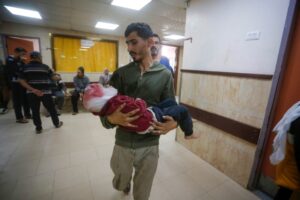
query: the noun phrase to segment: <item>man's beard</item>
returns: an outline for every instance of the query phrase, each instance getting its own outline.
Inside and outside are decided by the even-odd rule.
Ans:
[[[159,52],[159,48],[158,50],[155,46],[152,46],[151,49],[151,56],[157,56]]]
[[[132,58],[134,62],[139,62],[143,59],[140,58],[139,60],[137,57],[138,54],[136,52],[130,51],[129,53]]]

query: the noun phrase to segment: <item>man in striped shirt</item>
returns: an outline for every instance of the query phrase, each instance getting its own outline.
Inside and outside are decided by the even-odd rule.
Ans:
[[[34,124],[36,127],[36,133],[38,134],[42,132],[42,124],[40,116],[40,103],[41,101],[50,114],[53,123],[56,128],[61,127],[63,123],[59,120],[54,104],[52,97],[52,90],[53,83],[52,79],[53,73],[49,66],[42,64],[42,59],[40,53],[35,51],[30,53],[30,57],[31,61],[26,65],[20,75],[20,81],[21,85],[27,89],[27,94],[30,106],[32,110],[33,120]]]

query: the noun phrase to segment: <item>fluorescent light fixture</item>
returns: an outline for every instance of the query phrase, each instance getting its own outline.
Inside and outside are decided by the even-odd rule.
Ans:
[[[3,6],[8,10],[12,13],[12,14],[17,15],[28,17],[39,19],[43,19],[42,18],[39,12],[34,10],[31,10],[20,8],[8,6]]]
[[[165,36],[166,39],[177,40],[184,39],[185,37],[184,36],[172,34],[172,35]]]
[[[146,5],[152,1],[153,0],[113,0],[111,4],[111,5],[127,8],[135,10],[139,10],[143,8]]]
[[[106,29],[110,30],[114,30],[120,25],[116,24],[109,23],[103,22],[97,22],[97,25],[96,23],[95,28]]]

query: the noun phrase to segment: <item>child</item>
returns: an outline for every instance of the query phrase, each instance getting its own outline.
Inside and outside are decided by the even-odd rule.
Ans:
[[[137,126],[135,127],[121,127],[131,131],[136,132],[139,134],[145,134],[153,130],[151,123],[155,121],[163,122],[163,116],[167,115],[172,117],[176,120],[180,127],[183,131],[185,135],[185,139],[194,139],[198,137],[193,131],[193,125],[192,120],[186,108],[177,104],[173,99],[167,99],[161,102],[157,105],[152,107],[147,107],[146,102],[141,99],[135,99],[131,97],[123,95],[117,95],[117,90],[111,87],[109,88],[104,88],[99,84],[89,84],[85,90],[83,98],[83,103],[85,108],[90,111],[101,116],[105,116],[109,115],[115,111],[120,105],[125,104],[125,107],[121,110],[126,113],[138,108],[139,112],[136,114],[141,116],[136,120],[131,123]]]

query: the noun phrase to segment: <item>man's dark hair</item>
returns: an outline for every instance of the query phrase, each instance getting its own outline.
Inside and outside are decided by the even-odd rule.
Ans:
[[[21,47],[18,47],[14,49],[14,52],[19,53],[24,53],[22,52],[27,53],[26,49],[25,49]]]
[[[79,69],[78,70],[82,72],[84,75],[84,68],[85,67],[81,66],[77,68]]]
[[[161,42],[161,39],[158,34],[154,33],[153,33],[152,37],[155,37],[159,39],[159,42]]]
[[[34,51],[33,50],[30,54],[30,58],[33,59],[41,59],[41,55],[40,52]]]
[[[145,39],[147,39],[153,36],[153,33],[151,28],[148,24],[144,23],[131,23],[131,24],[127,26],[125,33],[125,37],[127,37],[133,32],[137,32],[137,35],[142,38]]]

